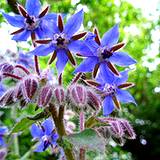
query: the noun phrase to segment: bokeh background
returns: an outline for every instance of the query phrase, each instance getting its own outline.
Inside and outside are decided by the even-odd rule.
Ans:
[[[84,26],[81,27],[82,30],[87,30],[92,31],[94,26],[98,27],[101,36],[111,27],[116,23],[120,23],[120,41],[126,42],[126,46],[124,50],[134,57],[138,62],[135,66],[131,66],[132,70],[129,77],[130,81],[135,83],[136,85],[131,91],[137,102],[138,106],[136,107],[132,105],[123,105],[122,113],[118,113],[118,116],[128,119],[134,127],[137,136],[137,140],[127,141],[123,147],[117,146],[113,141],[107,148],[107,157],[102,158],[93,153],[88,156],[90,160],[94,159],[119,160],[128,160],[132,159],[139,160],[145,159],[146,160],[160,160],[160,53],[160,1],[156,0],[80,0],[41,0],[44,6],[50,3],[50,11],[55,12],[61,12],[66,14],[67,16],[82,8],[84,9],[85,13],[84,22]],[[53,159],[53,156],[48,156],[49,152],[42,153],[38,154],[33,152],[32,147],[31,136],[28,128],[24,133],[15,137],[10,151],[7,157],[7,160],[19,159],[22,160],[34,160]],[[20,43],[16,44],[16,42],[12,41],[9,33],[14,30],[5,21],[0,13],[0,56],[1,58],[5,57],[9,62],[13,57],[13,53],[17,53],[21,50],[27,52],[30,48],[30,43]],[[0,109],[0,123],[11,128],[17,120],[23,117],[27,114],[33,115],[34,113],[32,106],[30,106],[22,111],[18,108],[16,112],[12,109]],[[0,11],[11,12],[17,12],[15,5],[16,0],[0,0]],[[72,72],[73,68],[68,64],[65,73],[65,84],[67,84],[72,77],[66,74]],[[46,60],[42,57],[41,67],[44,67]],[[25,4],[25,0],[16,1]]]

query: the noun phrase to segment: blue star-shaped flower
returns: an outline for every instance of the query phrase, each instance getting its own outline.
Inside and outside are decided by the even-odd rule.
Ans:
[[[132,87],[134,84],[130,82],[126,82],[128,78],[128,70],[121,72],[120,73],[120,77],[113,76],[109,78],[108,78],[110,73],[106,71],[107,72],[103,72],[103,68],[100,68],[100,71],[96,79],[96,80],[99,84],[99,88],[102,92],[102,97],[104,97],[103,104],[103,112],[104,116],[106,116],[113,112],[113,111],[115,107],[119,109],[120,109],[120,102],[123,103],[132,103],[136,104],[135,100],[129,92],[125,90],[124,89]]]
[[[90,33],[89,34],[86,39],[85,42],[85,43],[88,48],[88,50],[86,50],[87,55],[84,54],[87,58],[76,68],[74,72],[76,73],[79,72],[89,72],[93,71],[93,76],[95,77],[97,73],[98,69],[100,65],[104,65],[110,69],[113,73],[119,76],[119,74],[118,72],[112,63],[121,66],[128,66],[132,64],[136,63],[136,61],[130,57],[127,53],[116,51],[118,50],[125,45],[123,44],[125,43],[119,43],[117,44],[119,37],[118,24],[116,24],[116,25],[103,35],[102,40],[100,40],[97,29],[94,30],[94,34]],[[82,50],[84,50],[83,47]]]
[[[18,64],[20,64],[26,67],[27,68],[33,68],[34,66],[34,64],[33,55],[22,53],[24,52],[19,52],[19,54],[18,58],[16,62]]]
[[[39,0],[26,0],[26,4],[25,8],[19,4],[17,5],[20,15],[18,15],[12,16],[5,13],[3,13],[4,18],[5,17],[9,24],[13,25],[12,26],[20,28],[20,29],[10,34],[14,35],[12,39],[16,41],[26,41],[30,35],[34,35],[33,34],[39,37],[39,38],[43,38],[48,37],[49,32],[50,33],[48,25],[51,23],[48,21],[52,20],[52,21],[57,19],[57,14],[53,13],[47,14],[49,9],[49,6],[48,6],[41,12],[40,13],[41,5],[41,4]]]
[[[5,146],[5,142],[3,138],[5,134],[9,133],[8,132],[8,128],[4,126],[2,127],[0,127],[0,146]]]
[[[86,32],[81,33],[76,35],[74,35],[79,29],[82,24],[83,20],[83,10],[80,11],[70,17],[65,25],[63,25],[63,21],[61,16],[59,14],[57,24],[54,24],[52,28],[52,33],[53,31],[52,38],[53,39],[45,40],[38,40],[35,42],[42,44],[44,44],[39,46],[34,50],[30,53],[39,56],[45,56],[49,54],[49,53],[53,53],[49,63],[50,65],[57,56],[57,59],[56,66],[59,74],[61,74],[68,60],[74,65],[76,65],[76,63],[73,57],[71,52],[76,53],[74,52],[79,52],[81,47],[82,47],[83,42],[78,39],[83,38],[81,37],[85,36]]]
[[[55,128],[53,123],[51,119],[49,118],[47,119],[43,122],[41,126],[39,126],[35,124],[34,123],[31,127],[31,132],[32,136],[34,139],[38,139],[39,141],[39,142],[35,151],[36,152],[42,152],[46,150],[49,146],[54,147],[57,145],[56,142],[58,138],[58,134],[56,133],[55,132]]]

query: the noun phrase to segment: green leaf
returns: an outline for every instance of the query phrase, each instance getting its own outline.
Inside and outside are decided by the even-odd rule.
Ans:
[[[11,133],[15,133],[26,130],[27,129],[36,121],[30,120],[27,118],[22,118],[24,119],[20,119],[22,120],[20,121],[17,123],[16,123],[11,132]]]
[[[105,142],[104,138],[100,137],[95,130],[91,129],[85,129],[85,130],[79,133],[70,135],[68,136],[63,137],[75,146],[75,147],[80,148],[84,148],[90,150],[96,150],[100,152],[104,152],[105,150]]]

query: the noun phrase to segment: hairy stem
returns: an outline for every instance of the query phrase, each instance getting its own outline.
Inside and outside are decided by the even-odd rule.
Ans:
[[[69,147],[68,149],[66,145],[64,148],[64,142],[62,138],[62,137],[66,135],[66,133],[63,120],[64,116],[64,110],[65,108],[62,104],[59,108],[59,115],[56,108],[53,104],[50,104],[49,109],[50,112],[54,121],[56,128],[57,131],[59,136],[59,141],[60,141],[59,145],[62,147],[63,147],[67,160],[75,160],[74,155],[71,149]]]
[[[80,114],[79,118],[80,126],[80,131],[82,131],[86,128],[84,127],[85,125],[85,116],[83,111],[81,111]],[[84,148],[80,148],[79,159],[81,160],[85,160],[85,149]]]

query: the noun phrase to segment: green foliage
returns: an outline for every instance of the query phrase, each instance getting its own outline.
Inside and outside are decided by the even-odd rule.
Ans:
[[[70,141],[75,147],[76,145],[76,148],[80,148],[79,149],[83,147],[84,148],[90,150],[98,151],[104,153],[105,151],[105,140],[97,134],[97,132],[92,129],[85,129],[85,130],[79,133],[70,135],[65,137],[65,139]]]
[[[35,121],[31,120],[30,120],[27,118],[23,118],[22,120],[15,124],[15,125],[11,131],[11,133],[17,133],[25,130],[29,128]]]

